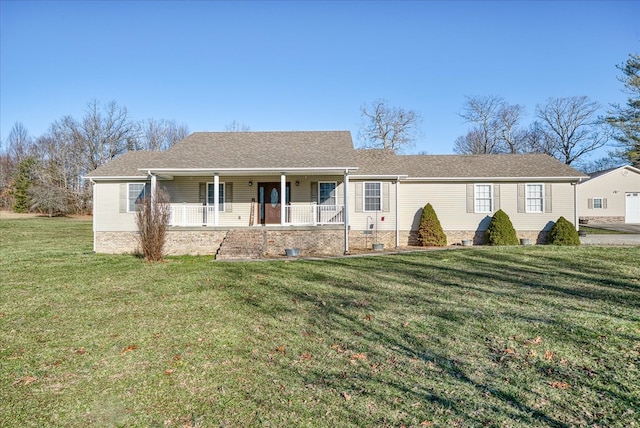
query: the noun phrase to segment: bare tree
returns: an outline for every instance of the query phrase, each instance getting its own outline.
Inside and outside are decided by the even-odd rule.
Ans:
[[[517,104],[512,106],[504,102],[500,107],[497,113],[497,124],[498,140],[504,151],[511,154],[516,154],[522,151],[522,144],[527,132],[518,127],[519,122],[525,111],[524,107]]]
[[[226,125],[225,126],[225,132],[246,132],[250,131],[250,127],[235,120],[233,120],[233,121]]]
[[[468,97],[462,111],[459,115],[467,122],[475,125],[468,135],[473,134],[473,146],[476,154],[490,154],[499,152],[498,123],[496,119],[500,110],[505,103],[502,97],[491,95],[487,96],[480,96]]]
[[[467,97],[463,110],[459,115],[468,123],[473,124],[473,126],[467,135],[456,140],[454,150],[463,153],[483,154],[502,153],[509,153],[513,154],[522,152],[522,144],[526,134],[524,130],[519,127],[519,123],[525,111],[524,106],[508,104],[502,97],[492,95],[480,96]]]
[[[538,121],[534,121],[525,132],[521,143],[522,153],[542,153],[552,155],[551,142],[546,137],[542,124]]]
[[[418,136],[419,131],[419,127],[422,121],[421,116],[414,111],[395,107],[388,107],[386,100],[380,99],[371,103],[371,106],[361,106],[362,122],[359,135],[360,146],[364,148],[373,148],[388,149],[400,152],[412,146]]]
[[[188,127],[184,124],[178,125],[174,120],[170,121],[162,119],[159,120],[149,119],[142,124],[142,134],[140,140],[140,148],[144,150],[159,151],[168,149],[186,137],[189,133]]]
[[[81,122],[77,122],[69,116],[63,118],[62,124],[68,128],[78,149],[84,153],[87,171],[93,170],[114,158],[130,150],[138,149],[140,133],[138,124],[131,120],[125,107],[121,107],[114,101],[109,102],[102,110],[99,102],[94,100],[89,103],[84,117]]]
[[[585,95],[566,98],[550,98],[545,106],[538,106],[537,114],[550,154],[569,165],[584,156],[604,146],[608,141],[610,134],[603,126],[603,120],[598,118],[596,114],[600,107],[598,103],[590,100]]]
[[[455,140],[453,149],[455,153],[462,154],[471,154],[475,155],[480,154],[486,154],[486,146],[483,132],[478,128],[473,128],[464,136],[460,136]]]
[[[28,157],[34,155],[33,144],[33,139],[27,130],[21,122],[16,122],[12,128],[7,139],[7,153],[13,160],[16,164]]]

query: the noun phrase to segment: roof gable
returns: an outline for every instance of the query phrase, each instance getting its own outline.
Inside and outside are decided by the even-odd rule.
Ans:
[[[350,133],[346,131],[317,131],[313,132],[203,132],[193,133],[169,150],[170,155],[162,165],[154,165],[159,168],[206,168],[229,169],[290,168],[321,168],[354,167],[354,150]]]
[[[611,168],[604,170],[599,171],[589,174],[589,178],[581,183],[582,184],[589,181],[596,179],[600,177],[607,176],[619,171],[625,170],[640,176],[640,169],[634,167],[630,165],[625,165],[623,166]]]

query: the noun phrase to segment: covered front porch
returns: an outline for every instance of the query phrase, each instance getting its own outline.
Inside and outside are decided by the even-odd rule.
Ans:
[[[149,170],[151,194],[155,194],[154,189],[163,188],[169,195],[170,225],[171,229],[188,228],[211,228],[224,229],[272,227],[318,227],[344,230],[344,239],[339,240],[348,252],[348,204],[349,170],[303,168],[290,171],[204,170]]]

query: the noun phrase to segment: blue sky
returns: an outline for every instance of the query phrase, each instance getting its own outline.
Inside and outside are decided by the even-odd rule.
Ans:
[[[510,103],[526,106],[525,124],[531,122],[537,104],[543,104],[549,97],[586,96],[604,105],[625,100],[616,65],[625,62],[630,53],[640,53],[640,1],[411,1],[231,2],[211,1],[181,2],[69,1],[0,1],[0,140],[4,143],[14,123],[19,121],[36,137],[46,132],[50,124],[67,114],[81,119],[89,100],[114,101],[127,108],[133,119],[168,119],[187,124],[191,131],[221,131],[234,120],[256,131],[283,130],[350,130],[356,142],[361,121],[360,106],[382,97],[391,105],[417,111],[423,118],[422,135],[411,152],[452,153],[454,140],[469,128],[458,115],[467,96],[498,95]]]

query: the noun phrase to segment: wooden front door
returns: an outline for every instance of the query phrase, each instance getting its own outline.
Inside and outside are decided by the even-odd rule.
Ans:
[[[280,182],[273,182],[271,183],[258,183],[258,199],[260,207],[260,220],[261,224],[280,224],[281,218],[281,204],[283,200],[281,193]],[[285,205],[289,203],[290,183],[286,183],[286,194],[284,199]]]

